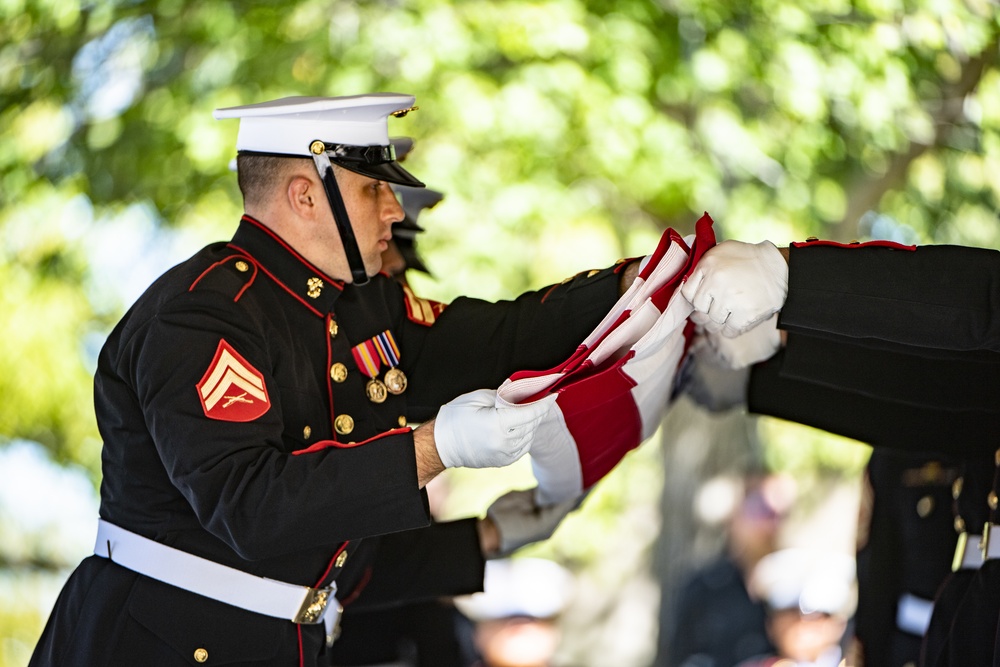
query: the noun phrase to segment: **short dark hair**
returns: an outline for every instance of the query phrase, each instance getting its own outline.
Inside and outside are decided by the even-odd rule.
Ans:
[[[265,204],[275,193],[275,189],[281,185],[284,178],[291,168],[299,166],[301,162],[309,161],[309,158],[287,157],[248,153],[238,154],[237,161],[238,185],[243,195],[245,206],[259,206]]]

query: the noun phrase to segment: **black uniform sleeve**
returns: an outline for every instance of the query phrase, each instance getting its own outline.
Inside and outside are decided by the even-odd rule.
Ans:
[[[942,354],[927,348],[883,345],[869,339],[861,340],[838,336],[813,336],[789,331],[781,371],[781,376],[854,392],[879,399],[934,410],[999,412],[1000,408],[1000,355],[987,351]]]
[[[474,593],[482,590],[485,562],[481,554],[475,518],[434,524],[424,530],[410,531],[384,536],[379,539],[377,554],[371,568],[372,577],[357,600],[350,605],[351,611],[370,610],[421,600]]]
[[[1000,434],[1000,413],[980,410],[951,410],[917,406],[862,393],[785,376],[782,371],[787,351],[781,350],[772,358],[753,367],[748,388],[748,410],[752,413],[772,416],[807,425],[874,445],[914,451],[951,453],[960,455],[994,449]],[[850,345],[835,350],[841,363],[851,363],[853,358]],[[878,372],[892,372],[883,367]]]
[[[989,350],[1000,353],[1000,251],[945,245],[922,246],[912,250],[868,246],[848,248],[825,245],[790,247],[788,297],[779,317],[779,326],[789,331],[826,332],[857,339],[871,339],[930,349],[960,351]]]
[[[412,381],[409,397],[412,416],[420,421],[433,416],[439,406],[462,394],[476,389],[497,387],[514,371],[548,369],[566,359],[596,326],[619,298],[619,277],[616,266],[599,271],[583,273],[564,283],[521,295],[516,300],[493,303],[471,298],[460,298],[451,303],[432,326],[428,327],[404,320],[408,344],[413,346],[411,368],[406,372]]]
[[[788,332],[785,350],[753,369],[749,391],[749,410],[810,425],[876,445],[923,451],[968,452],[987,447],[1000,435],[1000,309],[1000,252],[952,246],[924,246],[913,249],[871,246],[851,247],[807,244],[789,249],[789,295],[779,317],[779,327]]]

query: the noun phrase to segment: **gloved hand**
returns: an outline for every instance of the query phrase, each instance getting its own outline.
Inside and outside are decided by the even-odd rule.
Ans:
[[[441,407],[435,420],[434,431],[435,444],[442,462],[447,468],[458,467],[480,468],[508,466],[520,458],[529,450],[537,426],[550,410],[557,397],[553,394],[532,404],[509,407],[496,407],[496,390],[482,389],[462,395]]]
[[[537,488],[511,491],[494,501],[487,511],[487,515],[493,522],[499,533],[500,547],[496,553],[487,554],[488,558],[506,557],[523,546],[547,539],[552,535],[563,518],[578,507],[587,494],[583,493],[577,498],[553,505],[539,506],[535,501]]]
[[[740,369],[769,358],[781,347],[781,337],[777,325],[778,315],[776,312],[763,322],[742,334],[731,338],[715,333],[707,332],[703,333],[703,340],[714,356],[718,365],[730,369]]]
[[[690,319],[710,332],[719,332],[728,337],[734,337],[744,333],[780,310],[787,296],[788,266],[778,249],[769,241],[753,244],[727,240],[708,250],[700,260],[692,273],[681,286],[681,294],[696,308]]]

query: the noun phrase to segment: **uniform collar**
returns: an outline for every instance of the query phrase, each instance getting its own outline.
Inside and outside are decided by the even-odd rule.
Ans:
[[[333,309],[334,303],[343,290],[345,284],[328,276],[303,257],[275,233],[260,222],[248,215],[244,214],[229,246],[246,254],[256,262],[262,270],[278,283],[289,293],[318,316],[324,316]]]

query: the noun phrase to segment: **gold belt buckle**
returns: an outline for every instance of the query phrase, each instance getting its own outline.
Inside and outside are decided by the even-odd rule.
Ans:
[[[298,624],[317,624],[321,622],[328,603],[334,598],[335,589],[331,587],[320,589],[311,588],[307,589],[308,593],[303,601],[299,611],[291,622]]]

